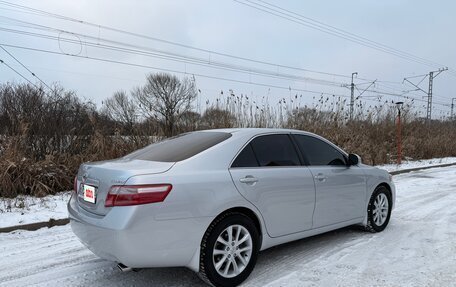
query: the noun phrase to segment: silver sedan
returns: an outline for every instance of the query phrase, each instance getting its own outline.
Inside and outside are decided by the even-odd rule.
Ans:
[[[254,268],[259,251],[276,245],[352,225],[361,225],[370,232],[380,232],[387,226],[395,200],[395,187],[388,172],[361,163],[359,156],[347,153],[327,140],[314,134],[295,130],[273,129],[222,129],[187,133],[148,146],[119,159],[82,164],[75,179],[75,192],[67,205],[72,228],[83,244],[99,257],[116,262],[122,270],[156,267],[185,266],[197,272],[204,281],[215,286],[236,286],[245,280]]]

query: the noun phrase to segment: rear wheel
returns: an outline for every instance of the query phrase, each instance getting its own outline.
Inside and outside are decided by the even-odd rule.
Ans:
[[[391,197],[391,193],[387,188],[383,186],[378,186],[372,195],[368,206],[367,215],[368,219],[367,220],[366,230],[372,232],[380,232],[384,230],[388,224],[390,219],[392,206]]]
[[[259,233],[253,221],[247,216],[241,213],[234,212],[225,214],[214,221],[207,230],[203,238],[201,245],[200,270],[199,274],[202,279],[211,285],[227,287],[232,286],[236,286],[243,282],[251,273],[255,265],[259,248]]]

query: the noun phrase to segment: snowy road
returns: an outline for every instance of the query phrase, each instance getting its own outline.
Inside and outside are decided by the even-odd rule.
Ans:
[[[372,234],[349,228],[272,248],[261,253],[256,268],[244,286],[456,286],[456,167],[433,169],[394,176],[397,187],[397,207],[394,211],[389,227],[382,233]],[[72,234],[69,226],[64,226],[30,232],[23,231],[0,235],[0,286],[204,286],[193,272],[183,268],[172,268],[143,270],[138,273],[122,273],[116,269],[115,264],[97,258],[82,246]]]

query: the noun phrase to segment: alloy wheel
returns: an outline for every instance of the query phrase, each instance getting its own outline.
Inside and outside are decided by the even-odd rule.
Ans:
[[[374,202],[373,215],[373,219],[376,225],[379,226],[383,225],[387,219],[388,215],[389,205],[387,196],[383,193],[379,193],[376,198]]]
[[[242,273],[249,263],[252,256],[253,246],[252,238],[247,228],[241,225],[231,225],[222,231],[215,242],[213,250],[213,262],[215,269],[218,273],[220,275],[226,278],[232,278]]]

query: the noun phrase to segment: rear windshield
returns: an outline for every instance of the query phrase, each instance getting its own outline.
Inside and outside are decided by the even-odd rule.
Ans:
[[[130,154],[125,156],[126,159],[134,159],[165,162],[175,162],[185,160],[227,139],[231,137],[231,133],[219,132],[192,132],[183,134],[152,144]]]

